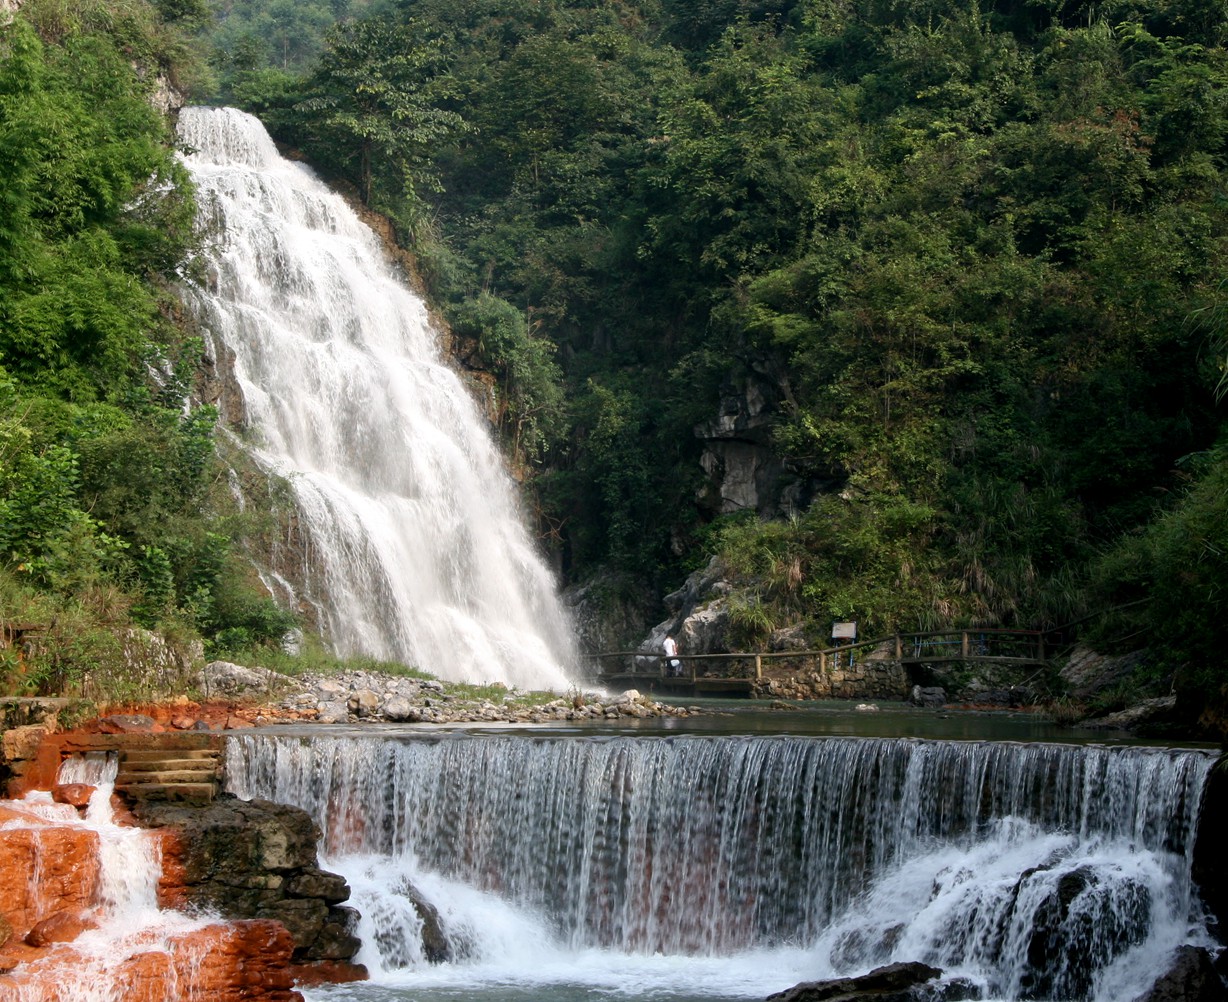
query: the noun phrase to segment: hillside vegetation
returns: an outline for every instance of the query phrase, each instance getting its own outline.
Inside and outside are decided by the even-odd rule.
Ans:
[[[1102,648],[1152,646],[1157,679],[1180,665],[1193,692],[1222,684],[1221,624],[1228,609],[1228,457],[1222,433],[1228,350],[1228,184],[1228,4],[1189,0],[704,0],[389,0],[377,2],[99,4],[70,19],[52,0],[31,0],[0,42],[0,156],[8,183],[0,197],[0,537],[5,607],[44,621],[79,605],[204,637],[214,647],[273,639],[290,622],[246,583],[235,553],[252,527],[230,510],[211,443],[212,411],[181,408],[198,352],[177,318],[172,281],[190,267],[192,198],[171,156],[166,126],[146,103],[154,67],[169,68],[196,99],[242,104],[328,176],[395,220],[435,303],[497,379],[500,434],[519,469],[542,537],[569,581],[612,569],[635,591],[663,594],[715,552],[732,571],[741,642],[796,624],[821,635],[832,619],[858,619],[863,633],[954,625],[1050,626],[1081,619]],[[701,466],[700,428],[751,386],[769,401],[770,443],[783,471],[762,510],[726,510]]]
[[[247,641],[279,637],[295,621],[247,583],[252,573],[231,544],[241,533],[215,449],[213,408],[187,406],[202,351],[181,317],[174,285],[191,259],[195,206],[185,173],[174,157],[170,125],[150,101],[159,75],[196,69],[185,34],[148,3],[67,4],[30,0],[13,22],[0,28],[0,333],[0,627],[37,627],[37,644],[23,660],[15,647],[0,643],[0,691],[68,691],[89,678],[92,692],[120,696],[142,675],[167,671],[166,650],[128,631],[131,626],[156,627],[181,648],[198,638]]]
[[[717,551],[742,580],[737,606],[748,642],[776,626],[856,618],[867,632],[961,624],[1054,625],[1128,605],[1121,614],[1090,620],[1102,645],[1136,646],[1161,637],[1168,662],[1212,664],[1228,594],[1222,400],[1226,345],[1225,190],[1228,6],[1172,0],[961,2],[846,0],[555,2],[405,0],[379,16],[340,21],[309,73],[263,68],[227,75],[225,92],[260,113],[277,135],[397,219],[417,250],[432,293],[499,376],[504,438],[526,466],[539,521],[573,579],[610,566],[663,592]],[[772,435],[793,515],[771,520],[707,505],[696,429],[749,380],[770,386],[776,405]]]

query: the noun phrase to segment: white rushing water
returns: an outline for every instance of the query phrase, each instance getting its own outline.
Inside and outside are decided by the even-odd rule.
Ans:
[[[245,736],[230,740],[228,766],[232,791],[299,804],[320,822],[328,864],[350,880],[373,985],[338,996],[367,1000],[449,997],[503,1001],[532,984],[543,998],[584,998],[587,991],[680,999],[764,996],[800,981],[855,974],[894,961],[924,961],[972,982],[990,999],[1119,1002],[1142,993],[1178,945],[1209,943],[1189,874],[1194,832],[1210,755],[1199,751],[877,739],[777,737],[586,738],[452,735],[433,740]],[[432,908],[447,939],[446,958],[423,932]]]
[[[30,828],[33,860],[29,891],[36,913],[50,913],[58,898],[44,900],[40,882],[42,870],[51,863],[44,855],[64,851],[64,841],[51,837],[45,844],[40,834],[44,824],[52,833],[65,827],[80,828],[96,838],[98,877],[91,904],[81,914],[89,926],[73,940],[68,960],[36,955],[13,970],[15,997],[24,1002],[122,1002],[132,991],[123,965],[135,955],[153,951],[185,950],[171,940],[209,924],[209,919],[158,909],[157,888],[163,871],[158,836],[144,829],[120,825],[114,821],[110,800],[119,762],[115,753],[92,753],[67,759],[60,768],[57,781],[95,786],[83,818],[73,806],[53,802],[51,794],[38,790],[17,803],[20,812],[34,818],[8,821],[6,828]],[[168,983],[167,998],[196,997]]]
[[[257,119],[233,109],[188,108],[181,113],[179,128],[208,233],[207,280],[187,293],[207,335],[230,352],[244,404],[246,448],[263,468],[289,481],[307,544],[286,557],[298,566],[267,571],[304,584],[295,599],[313,606],[327,637],[338,652],[407,662],[447,679],[565,690],[573,660],[571,634],[551,577],[520,520],[510,479],[473,401],[441,356],[423,302],[408,289],[373,232],[304,166],[283,159]]]

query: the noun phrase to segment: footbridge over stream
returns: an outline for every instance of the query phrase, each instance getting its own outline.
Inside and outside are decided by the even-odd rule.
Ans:
[[[772,681],[803,677],[820,693],[838,698],[905,698],[913,685],[923,681],[930,666],[962,664],[971,667],[1013,669],[1022,675],[1040,676],[1051,669],[1056,634],[1037,630],[982,629],[898,633],[863,641],[810,650],[729,652],[696,654],[678,653],[672,660],[662,652],[641,650],[605,652],[588,655],[590,680],[596,684],[680,695],[750,697],[773,695]],[[679,661],[679,668],[671,672],[669,660]]]

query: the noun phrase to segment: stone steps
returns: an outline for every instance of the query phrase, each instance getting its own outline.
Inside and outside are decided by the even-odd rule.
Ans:
[[[167,748],[163,749],[123,749],[119,751],[119,770],[114,789],[133,800],[159,800],[211,802],[217,794],[220,772],[220,752],[212,749],[183,749]]]
[[[79,735],[64,744],[65,754],[104,750],[117,755],[118,772],[114,790],[131,800],[210,803],[219,792],[222,767],[222,743],[219,737],[196,733],[153,734]]]
[[[117,782],[116,789],[131,799],[138,801],[174,801],[200,803],[210,803],[217,794],[217,782],[149,782],[129,784],[121,788]]]
[[[126,749],[126,760],[130,763],[134,763],[165,760],[169,757],[181,760],[202,760],[207,759],[216,760],[220,754],[219,750],[214,748],[188,749],[175,748],[159,749],[133,749]]]
[[[152,757],[136,759],[130,754],[121,753],[121,761],[125,769],[132,772],[145,772],[171,770],[205,772],[215,772],[220,758],[216,755],[187,758],[178,753],[167,753],[160,757]]]
[[[115,788],[123,792],[135,786],[141,786],[153,784],[214,783],[216,779],[216,770],[157,769],[159,770],[136,771],[126,770],[119,773],[115,782]]]

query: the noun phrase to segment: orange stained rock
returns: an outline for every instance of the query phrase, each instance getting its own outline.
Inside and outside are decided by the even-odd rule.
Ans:
[[[161,873],[156,890],[156,897],[159,908],[182,910],[188,907],[188,896],[186,886],[185,849],[182,838],[182,833],[179,829],[169,827],[155,830],[151,833],[159,840],[161,864]]]
[[[9,803],[0,807],[0,914],[12,929],[14,939],[24,938],[36,923],[58,911],[82,912],[96,905],[99,882],[98,833],[79,827],[54,825]]]
[[[97,787],[82,783],[56,784],[51,791],[53,802],[65,804],[78,808],[88,807],[90,798]]]
[[[62,909],[37,922],[24,939],[27,944],[34,947],[44,947],[54,943],[66,943],[74,940],[86,930],[98,928],[98,923],[95,917],[69,909]]]
[[[69,946],[51,947],[0,979],[0,1002],[70,1002],[88,988],[91,998],[109,998],[119,1002],[236,1002],[249,999],[264,1002],[302,1002],[302,996],[294,990],[289,960],[294,946],[289,933],[280,923],[262,920],[214,924],[136,947],[130,955],[97,954]]]

